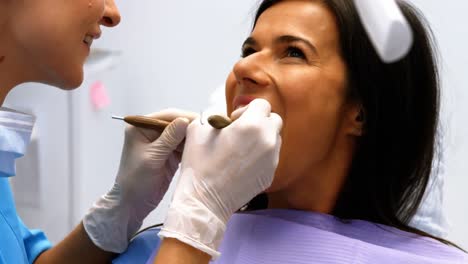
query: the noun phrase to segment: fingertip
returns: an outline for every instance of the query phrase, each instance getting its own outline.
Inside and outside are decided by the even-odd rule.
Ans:
[[[200,116],[196,113],[176,108],[168,108],[155,112],[144,115],[147,117],[155,118],[164,120],[169,122],[174,120],[180,117],[184,117],[190,121],[192,121]]]
[[[232,112],[230,116],[231,120],[233,120],[233,121],[239,118],[246,110],[248,106],[245,106],[241,107]]]
[[[281,119],[281,116],[276,113],[271,113],[270,116],[270,121],[271,119],[274,124],[276,128],[277,127],[279,133],[282,129],[283,123],[282,117]]]
[[[269,116],[271,112],[271,107],[270,103],[266,100],[262,98],[258,98],[254,100],[248,105],[248,107],[245,112],[249,114],[254,113],[260,113],[265,116]]]
[[[176,139],[181,141],[184,137],[185,138],[187,127],[189,126],[190,122],[191,121],[187,118],[183,117],[178,117],[180,118],[176,118],[172,123],[172,125],[174,129],[174,135]]]
[[[271,104],[265,99],[261,98],[257,98],[250,103],[255,106],[264,109],[268,109],[266,110],[271,111]]]
[[[182,123],[180,124],[184,124],[188,126],[190,124],[191,120],[185,117],[180,117],[176,119],[176,121]]]

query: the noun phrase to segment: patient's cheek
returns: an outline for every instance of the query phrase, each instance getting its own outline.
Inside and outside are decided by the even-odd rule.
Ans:
[[[225,90],[227,109],[227,113],[229,114],[233,111],[232,106],[232,102],[234,98],[236,90],[236,84],[237,82],[233,73],[231,72],[228,77],[225,84]]]

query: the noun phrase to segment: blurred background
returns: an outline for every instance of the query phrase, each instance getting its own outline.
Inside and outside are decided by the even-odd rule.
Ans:
[[[78,223],[95,200],[112,186],[118,167],[125,125],[120,121],[112,120],[111,115],[147,114],[170,106],[199,112],[210,104],[210,96],[215,90],[223,85],[226,77],[234,63],[239,59],[241,44],[249,33],[257,1],[249,0],[164,1],[142,0],[136,2],[117,0],[122,16],[122,22],[119,27],[112,29],[103,29],[103,37],[94,43],[94,49],[86,65],[84,82],[81,88],[72,92],[66,92],[39,84],[26,84],[14,90],[7,98],[5,106],[35,114],[37,120],[32,142],[26,157],[19,160],[17,177],[13,178],[13,187],[19,212],[26,224],[33,228],[42,228],[52,242],[58,242]],[[444,182],[443,211],[449,223],[448,239],[468,250],[468,191],[467,163],[468,159],[468,88],[467,61],[468,33],[466,13],[468,2],[460,0],[446,2],[435,0],[411,0],[426,16],[433,30],[439,45],[443,96],[442,117],[442,129],[444,153]],[[144,226],[162,222],[168,205],[167,199],[146,219]]]

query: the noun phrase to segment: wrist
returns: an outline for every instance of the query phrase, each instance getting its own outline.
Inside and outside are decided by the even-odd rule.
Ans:
[[[121,253],[126,250],[130,239],[133,235],[141,226],[143,219],[138,219],[135,214],[133,208],[122,199],[121,189],[118,184],[114,184],[113,188],[106,194],[97,200],[84,217],[83,222],[84,227],[88,235],[95,245],[106,251],[118,253]]]
[[[218,258],[220,254],[217,250],[223,238],[226,227],[226,222],[222,220],[204,205],[195,199],[189,199],[181,203],[172,203],[165,220],[164,225],[159,235],[162,237],[166,237],[175,238],[210,255],[214,258]]]

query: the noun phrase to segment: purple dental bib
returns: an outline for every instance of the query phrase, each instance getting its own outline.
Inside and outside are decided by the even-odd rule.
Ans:
[[[403,263],[407,264],[426,263],[442,264],[457,263],[468,263],[468,255],[458,249],[429,238],[409,233],[390,227],[359,220],[341,220],[329,215],[310,212],[290,210],[264,210],[235,214],[230,220],[220,250],[222,254],[220,258],[210,263],[219,264],[250,264],[257,263],[280,264],[330,263],[343,264],[390,264]]]

